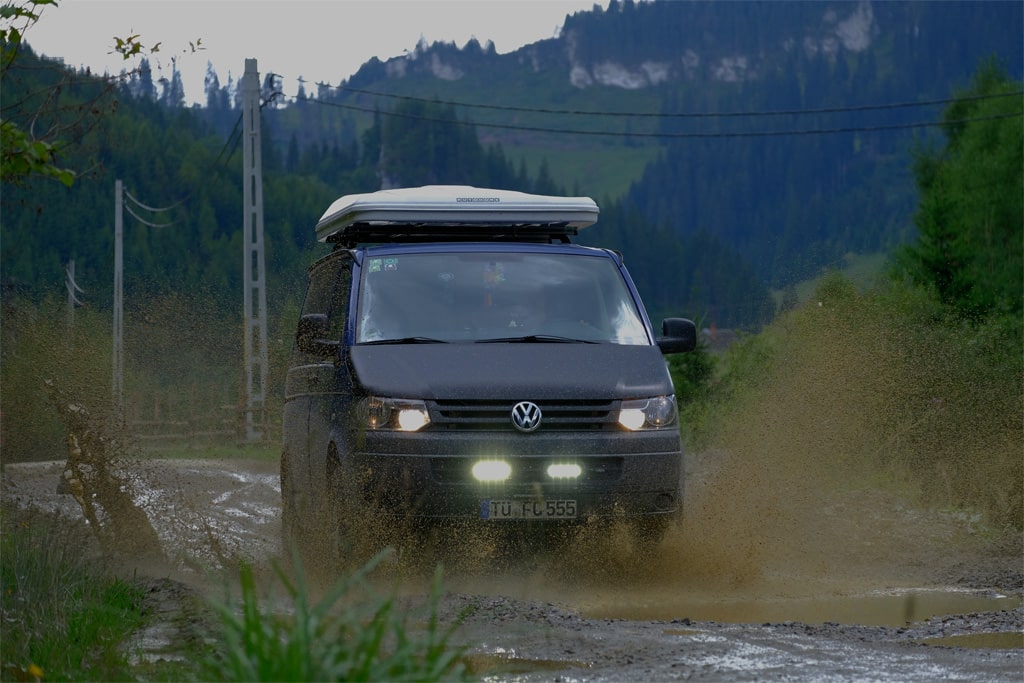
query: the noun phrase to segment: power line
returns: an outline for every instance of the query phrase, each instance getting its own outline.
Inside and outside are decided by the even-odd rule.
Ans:
[[[180,221],[174,221],[167,223],[157,223],[145,220],[138,215],[129,205],[125,204],[123,208],[126,211],[139,222],[148,227],[159,228],[171,226]]]
[[[137,199],[125,188],[123,192],[124,196],[137,206],[153,213],[164,213],[173,209],[185,202],[190,197],[191,193],[173,204],[166,207],[157,208],[148,206]],[[165,223],[157,223],[145,220],[136,213],[129,204],[124,203],[123,208],[133,217],[141,223],[149,227],[159,228],[171,226],[181,221],[173,221]]]
[[[421,121],[527,132],[573,135],[662,139],[710,139],[775,137],[900,130],[935,127],[981,121],[1013,118],[1024,114],[1024,110],[1005,114],[945,121],[924,121],[902,124],[893,124],[869,126],[845,126],[809,129],[718,132],[688,132],[682,133],[660,132],[594,131],[480,122],[455,119],[444,119],[397,112],[388,112],[356,105],[337,103],[312,99],[305,101],[321,105],[380,115]]]
[[[169,211],[183,203],[184,199],[178,201],[166,207],[159,208],[151,207],[143,203],[136,198],[126,189],[125,189],[124,193],[133,203],[142,208],[154,213],[161,213]]]
[[[462,102],[449,100],[439,100],[410,96],[385,93],[340,85],[327,87],[337,90],[378,97],[425,103],[448,105],[460,108],[529,113],[581,116],[655,118],[726,118],[791,116],[887,110],[943,105],[959,101],[976,101],[1024,95],[1024,91],[918,101],[822,108],[741,112],[736,111],[722,112],[683,112],[679,113],[653,112],[605,111],[569,110]]]
[[[217,156],[211,166],[211,171],[219,164],[226,151],[231,147],[227,155],[229,159],[237,149],[238,143],[241,138],[241,126],[243,119],[241,111],[236,119],[232,130]]]

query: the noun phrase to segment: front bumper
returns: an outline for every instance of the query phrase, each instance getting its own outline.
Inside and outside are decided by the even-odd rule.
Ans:
[[[494,521],[492,501],[511,502],[519,514],[536,514],[532,519],[584,520],[594,517],[624,517],[672,514],[681,503],[683,459],[676,430],[662,430],[646,432],[613,432],[605,431],[563,432],[542,435],[477,432],[426,432],[420,433],[370,432],[354,436],[345,473],[362,503],[373,507],[375,514],[390,514],[429,519],[474,519]],[[503,460],[511,465],[511,476],[503,482],[479,482],[473,477],[472,466],[481,460]],[[579,464],[581,475],[574,478],[553,478],[546,473],[550,464]],[[544,512],[545,507],[556,511],[551,518]],[[547,505],[552,501],[562,501],[560,506]],[[565,515],[567,506],[572,508],[572,516]]]

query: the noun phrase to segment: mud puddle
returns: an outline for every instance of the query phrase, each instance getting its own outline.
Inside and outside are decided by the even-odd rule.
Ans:
[[[463,661],[469,674],[474,677],[490,677],[498,675],[506,676],[536,673],[565,671],[574,669],[581,670],[589,669],[590,665],[586,662],[574,660],[559,660],[521,657],[499,648],[495,653],[474,653],[463,656]]]
[[[898,627],[942,615],[1007,610],[1023,606],[1020,598],[983,595],[961,591],[927,589],[912,591],[899,591],[889,594],[834,595],[779,597],[763,594],[743,596],[731,595],[679,594],[669,591],[649,591],[639,594],[629,592],[610,597],[579,601],[578,606],[584,617],[600,619],[623,619],[641,621],[682,619],[731,623],[772,623],[799,622],[807,624],[832,623],[854,625]]]
[[[856,586],[847,581],[816,581],[797,575],[788,580],[762,580],[743,586],[701,585],[683,572],[654,581],[624,572],[612,581],[582,574],[559,577],[566,560],[546,564],[528,573],[514,570],[473,577],[450,577],[449,588],[454,591],[488,595],[501,595],[565,606],[587,619],[647,622],[714,622],[736,624],[778,624],[796,622],[813,625],[833,624],[899,628],[912,623],[949,615],[1016,610],[1024,607],[1024,599],[1018,590],[1010,594],[948,585],[898,586],[860,582]]]

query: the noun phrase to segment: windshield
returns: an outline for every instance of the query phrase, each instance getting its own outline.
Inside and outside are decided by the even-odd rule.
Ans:
[[[384,257],[368,256],[364,264],[358,311],[357,343],[410,343],[520,341],[570,341],[632,345],[651,344],[641,317],[620,272],[611,259],[580,254],[471,252],[402,254]]]

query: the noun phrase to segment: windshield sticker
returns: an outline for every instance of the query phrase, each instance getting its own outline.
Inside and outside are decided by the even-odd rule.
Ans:
[[[396,271],[398,268],[398,258],[374,258],[369,261],[368,267],[369,273],[374,273],[384,271]]]

